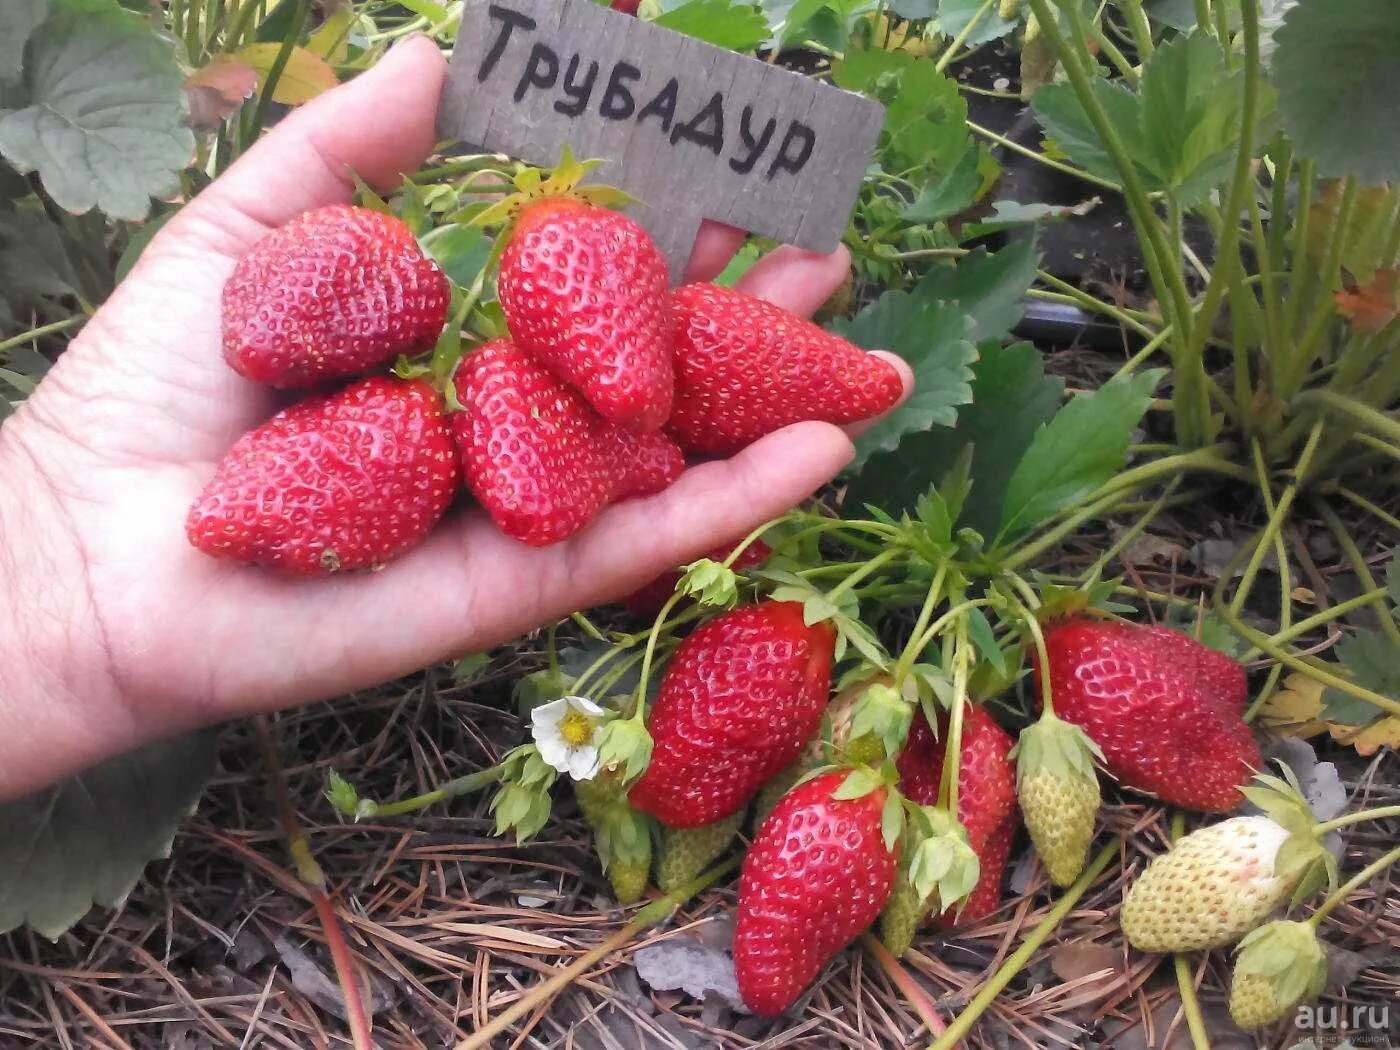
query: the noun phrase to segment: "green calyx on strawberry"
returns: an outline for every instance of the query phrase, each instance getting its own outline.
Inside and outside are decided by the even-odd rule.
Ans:
[[[806,624],[799,604],[767,601],[735,608],[711,618],[683,641],[670,658],[647,722],[655,745],[648,768],[631,790],[632,804],[672,828],[692,828],[712,824],[741,810],[766,782],[792,762],[817,733],[828,697],[836,632],[827,623]]]
[[[893,798],[897,826],[903,821],[897,797],[872,770],[830,771],[803,782],[783,797],[759,829],[745,859],[740,880],[733,952],[740,992],[748,1007],[762,1016],[776,1016],[791,1007],[828,961],[875,921],[887,901],[895,879],[900,853],[898,835],[891,841],[887,816]]]
[[[1241,940],[1232,976],[1229,1004],[1232,1019],[1243,1029],[1257,1028],[1279,1021],[1302,1003],[1313,1000],[1322,992],[1327,976],[1327,957],[1313,924],[1279,919],[1255,929]]]
[[[1253,733],[1243,719],[1244,675],[1227,657],[1178,632],[1119,622],[1101,622],[1078,617],[1051,626],[1044,632],[1054,710],[1062,719],[1080,726],[1103,751],[1105,768],[1123,785],[1191,810],[1228,812],[1238,807],[1244,797],[1241,790],[1262,761]],[[1037,658],[1036,689],[1042,687]]]
[[[558,167],[549,175],[530,167],[515,177],[516,192],[476,217],[477,225],[507,224],[497,280],[498,296],[513,340],[559,379],[573,387],[609,422],[642,433],[658,431],[670,415],[673,400],[672,327],[666,262],[645,230],[634,220],[612,209],[633,200],[617,189],[579,184],[601,161],[576,161],[567,147]]]
[[[1099,780],[1093,762],[1103,760],[1101,751],[1078,726],[1065,722],[1047,711],[1039,720],[1023,730],[1011,755],[1016,760],[1018,800],[1030,837],[1054,885],[1068,887],[1078,876],[1085,865],[1101,800]]]
[[[416,354],[432,348],[444,326],[450,297],[450,283],[439,267],[422,252],[411,230],[395,216],[348,205],[334,205],[312,210],[262,238],[239,260],[222,291],[222,350],[228,364],[248,379],[279,388],[298,388],[364,373],[402,354]]]
[[[580,809],[593,832],[595,849],[620,905],[633,904],[643,896],[650,872],[652,857],[652,835],[650,821],[630,806],[620,778],[603,770],[593,779],[574,782],[574,791]]]
[[[501,339],[470,353],[458,367],[454,382],[463,411],[452,413],[450,420],[468,486],[505,535],[535,547],[556,543],[579,532],[606,506],[620,500],[660,492],[684,470],[684,459],[673,443],[660,434],[638,434],[605,421],[576,391],[559,381],[516,345]]]
[[[967,829],[945,809],[908,803],[905,827],[905,845],[895,886],[880,920],[880,936],[887,949],[898,958],[910,949],[917,928],[929,914],[955,912],[977,885],[980,878],[980,860],[969,839]]]
[[[1015,770],[1009,757],[1014,741],[981,705],[965,704],[958,772],[957,821],[966,829],[968,841],[979,860],[979,880],[959,909],[942,911],[938,918],[939,925],[948,926],[978,921],[995,911],[1000,902],[1002,878],[1020,820],[1016,797]],[[937,734],[922,714],[916,715],[903,750],[896,760],[900,790],[911,800],[923,806],[940,807],[949,735],[949,715],[941,712]]]
[[[710,551],[704,558],[681,567],[678,571],[663,573],[626,597],[623,602],[629,612],[637,616],[651,617],[656,615],[676,591],[692,597],[701,604],[716,606],[732,605],[738,596],[738,573],[761,565],[771,553],[771,548],[763,540],[755,540],[744,548],[726,570],[724,563],[731,557],[735,544],[725,544]]]
[[[811,420],[845,424],[877,416],[894,406],[903,394],[902,377],[893,365],[806,320],[754,296],[712,284],[691,284],[676,290],[671,299],[675,323],[675,403],[666,429],[687,452],[725,455],[734,453],[761,437],[794,423]]]
[[[441,518],[457,490],[459,473],[440,397],[428,384],[370,377],[329,395],[310,397],[286,409],[235,443],[189,511],[185,528],[192,545],[208,554],[306,576],[382,566],[424,539]]]

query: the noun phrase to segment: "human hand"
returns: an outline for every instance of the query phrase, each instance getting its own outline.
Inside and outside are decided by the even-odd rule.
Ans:
[[[805,422],[768,436],[731,459],[692,467],[665,493],[609,508],[583,533],[552,548],[530,548],[503,537],[479,510],[451,516],[424,544],[380,572],[312,580],[287,578],[206,557],[191,547],[183,531],[188,507],[232,442],[276,411],[275,395],[233,373],[220,354],[219,302],[222,285],[240,255],[265,233],[310,208],[352,198],[351,170],[380,188],[391,188],[429,154],[446,63],[430,40],[405,41],[368,73],[295,112],[185,208],[150,244],[135,269],[85,327],[24,407],[1,430],[0,576],[8,601],[0,616],[0,799],[16,795],[162,735],[365,687],[444,659],[489,648],[562,615],[618,596],[791,508],[836,474],[853,454],[847,434],[827,424]],[[838,286],[850,264],[844,250],[825,257],[782,248],[752,268],[742,287],[797,312],[810,313]],[[711,225],[698,240],[687,277],[707,279],[724,267],[740,240],[738,232]]]

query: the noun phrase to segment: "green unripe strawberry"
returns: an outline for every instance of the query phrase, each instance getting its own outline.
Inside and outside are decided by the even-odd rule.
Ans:
[[[1325,984],[1327,969],[1325,953],[1311,924],[1285,920],[1276,920],[1250,933],[1240,944],[1231,985],[1229,1008],[1235,1023],[1245,1029],[1261,1027],[1280,1020],[1301,1003],[1316,998]]]
[[[652,861],[652,836],[649,818],[630,807],[618,778],[603,773],[592,780],[574,782],[575,793],[580,809],[593,831],[595,849],[619,903],[625,905],[637,902],[645,891]]]
[[[915,934],[925,915],[925,909],[917,893],[908,879],[906,873],[901,873],[880,916],[879,936],[886,949],[896,958],[900,958],[911,948]]]
[[[669,829],[664,830],[661,852],[657,864],[657,885],[664,892],[670,892],[681,888],[696,878],[730,846],[743,822],[746,813],[742,810],[715,823],[697,828]]]
[[[1054,885],[1067,886],[1077,878],[1086,862],[1101,799],[1099,783],[1093,761],[1103,755],[1082,729],[1047,712],[1040,720],[1023,730],[1013,754],[1017,761],[1017,792],[1022,814],[1033,843]]]

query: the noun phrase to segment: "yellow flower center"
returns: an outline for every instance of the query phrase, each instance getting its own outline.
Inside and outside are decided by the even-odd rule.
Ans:
[[[559,721],[559,733],[563,740],[571,747],[575,748],[585,746],[591,742],[594,730],[593,720],[585,714],[572,709]]]

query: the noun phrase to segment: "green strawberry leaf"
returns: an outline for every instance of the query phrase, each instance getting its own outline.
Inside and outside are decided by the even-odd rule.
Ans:
[[[978,248],[952,265],[934,268],[920,281],[924,294],[935,300],[956,302],[971,320],[973,326],[966,337],[978,344],[1003,340],[1020,321],[1024,313],[1024,296],[1037,276],[1038,256],[1035,240],[1025,236],[994,253]]]
[[[986,5],[982,0],[940,0],[937,9],[937,27],[940,33],[951,40],[961,34],[976,17],[977,23],[965,39],[965,44],[971,47],[998,39],[1012,32],[1018,24],[1017,19],[1007,20],[1001,18],[995,6],[984,14],[982,10]]]
[[[1282,123],[1300,153],[1315,160],[1320,175],[1355,175],[1362,185],[1377,185],[1400,177],[1400,93],[1396,93],[1396,55],[1400,53],[1400,24],[1393,4],[1380,0],[1301,0],[1287,12],[1283,26],[1275,32],[1272,71]]]
[[[1339,672],[1359,685],[1385,696],[1400,699],[1400,651],[1386,635],[1369,631],[1357,631],[1341,640],[1334,649],[1340,663]],[[1325,692],[1323,717],[1329,721],[1351,726],[1367,725],[1386,713],[1365,700],[1329,687]]]
[[[0,81],[11,81],[20,78],[25,45],[30,36],[44,20],[48,11],[50,0],[7,0],[0,14]]]
[[[79,214],[97,207],[113,218],[140,220],[147,215],[151,197],[167,197],[180,190],[179,174],[193,154],[194,138],[184,121],[183,77],[169,40],[157,36],[145,20],[99,0],[54,0],[48,17],[28,40],[24,86],[30,104],[0,117],[0,152],[21,172],[37,171],[47,193],[65,210]]]
[[[1164,373],[1156,370],[1111,381],[1092,393],[1076,396],[1037,432],[1007,484],[999,537],[1000,542],[1011,539],[1038,525],[1063,508],[1084,498],[1123,468],[1132,432],[1139,424]]]
[[[749,53],[770,36],[768,20],[755,4],[741,0],[684,0],[678,3],[667,0],[661,4],[663,11],[655,20],[655,24],[726,49]]]
[[[203,732],[167,739],[107,761],[43,791],[0,804],[0,934],[26,924],[45,937],[55,940],[94,906],[114,907],[128,895],[150,860],[167,856],[178,825],[193,809],[216,763],[217,732]]]
[[[969,151],[970,134],[966,124],[967,106],[955,81],[937,70],[934,60],[916,57],[908,53],[872,49],[851,51],[832,66],[832,81],[846,90],[861,92],[884,103],[887,117],[880,139],[879,155],[885,170],[894,173],[917,173],[919,182],[934,174],[947,174]]]
[[[911,224],[930,224],[960,214],[973,204],[981,184],[978,151],[969,144],[969,149],[946,175],[934,178],[922,188],[915,200],[902,211],[901,218]]]
[[[832,328],[860,347],[890,351],[905,359],[915,374],[915,385],[911,397],[856,439],[856,456],[849,469],[857,472],[873,452],[893,450],[907,434],[928,430],[933,425],[951,427],[957,420],[957,407],[971,401],[971,364],[976,358],[976,350],[966,337],[971,324],[958,305],[936,301],[917,285],[912,291],[890,290],[850,321],[840,320]]]

